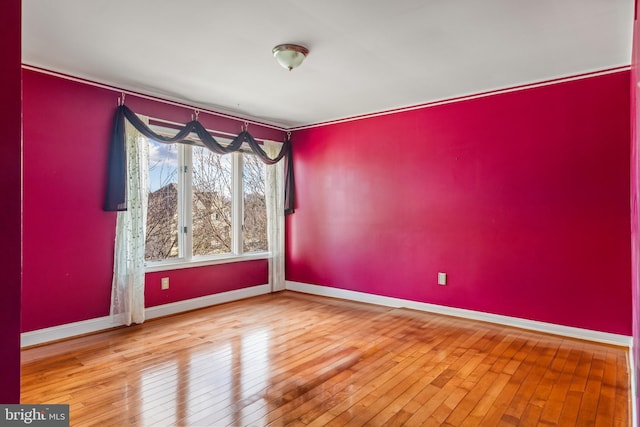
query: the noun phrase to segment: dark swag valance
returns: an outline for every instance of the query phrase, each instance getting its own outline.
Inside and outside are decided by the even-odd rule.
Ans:
[[[294,213],[294,188],[293,167],[290,137],[287,138],[276,158],[271,159],[260,146],[258,142],[250,135],[246,129],[239,133],[228,146],[221,146],[197,119],[187,123],[174,137],[165,137],[154,132],[125,105],[120,105],[116,110],[110,144],[107,189],[104,207],[104,211],[127,211],[126,181],[127,177],[126,154],[125,118],[144,136],[158,142],[169,144],[182,142],[190,133],[195,132],[205,147],[217,154],[225,154],[238,151],[244,142],[248,143],[250,148],[260,159],[264,163],[268,165],[274,164],[286,157],[285,170],[285,214]]]

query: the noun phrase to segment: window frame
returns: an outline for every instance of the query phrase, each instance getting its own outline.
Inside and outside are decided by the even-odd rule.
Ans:
[[[192,178],[193,157],[192,152],[193,145],[202,146],[196,135],[187,139],[194,144],[178,143],[178,231],[178,257],[159,260],[145,260],[145,272],[153,272],[196,267],[254,260],[266,259],[270,258],[270,251],[243,252],[243,202],[244,198],[243,189],[243,154],[250,149],[243,145],[242,150],[225,155],[232,156],[231,197],[232,204],[231,225],[231,252],[223,254],[209,255],[193,255],[193,218],[192,199],[193,195]],[[175,133],[173,129],[159,125],[153,124],[149,126],[157,133],[170,136]],[[223,144],[229,143],[231,139],[220,135],[219,142]],[[265,198],[268,185],[265,181]],[[222,132],[213,132],[219,134]]]

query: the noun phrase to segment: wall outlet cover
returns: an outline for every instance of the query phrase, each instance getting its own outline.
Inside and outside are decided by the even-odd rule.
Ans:
[[[446,285],[447,283],[447,274],[442,272],[439,272],[438,275],[438,284],[441,285]]]

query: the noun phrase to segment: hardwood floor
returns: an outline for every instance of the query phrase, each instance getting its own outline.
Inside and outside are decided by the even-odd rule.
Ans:
[[[284,292],[208,308],[124,328],[22,351],[22,403],[69,403],[72,426],[213,426],[224,425],[397,426],[499,426],[572,425],[621,426],[630,425],[627,349],[438,315]]]

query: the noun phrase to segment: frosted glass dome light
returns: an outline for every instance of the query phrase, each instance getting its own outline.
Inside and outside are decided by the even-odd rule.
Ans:
[[[282,44],[272,48],[273,55],[280,64],[282,66],[290,71],[294,68],[298,67],[303,61],[309,52],[309,50],[303,46],[292,44]]]

